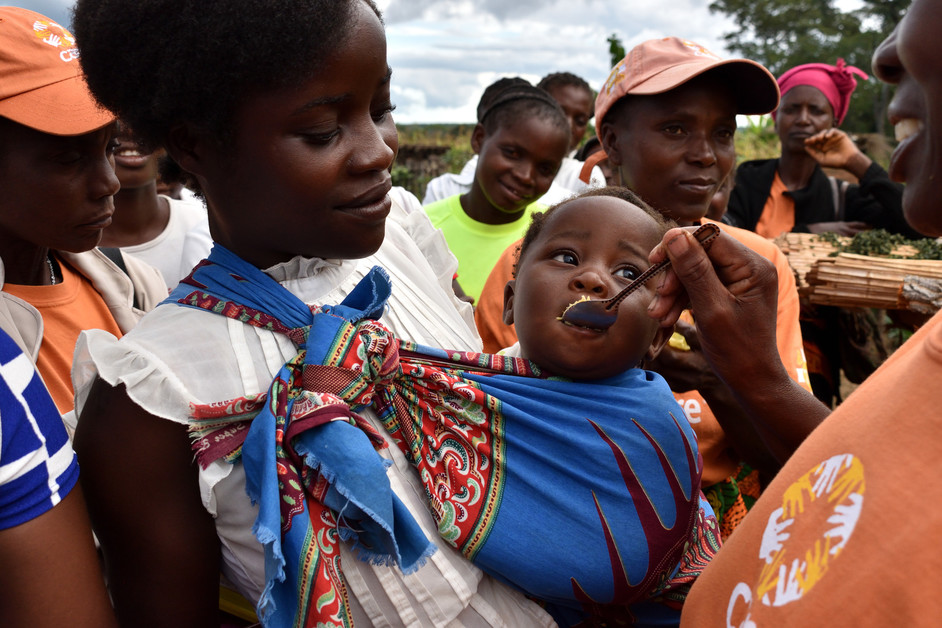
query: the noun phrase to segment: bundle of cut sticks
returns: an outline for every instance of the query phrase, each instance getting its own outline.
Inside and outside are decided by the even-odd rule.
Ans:
[[[905,256],[915,254],[913,247],[901,246],[892,252],[901,258],[893,258],[843,253],[831,256],[839,248],[831,242],[814,234],[788,233],[775,240],[786,255],[796,275],[800,297],[811,303],[844,307],[861,307],[891,309],[908,309],[929,314],[938,310],[942,304],[942,261],[906,259]],[[849,238],[838,238],[839,243],[846,243]]]

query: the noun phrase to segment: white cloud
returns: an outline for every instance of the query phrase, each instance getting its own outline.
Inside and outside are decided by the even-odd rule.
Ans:
[[[389,63],[394,70],[393,95],[398,108],[394,117],[401,122],[473,122],[476,103],[485,87],[501,76],[521,76],[534,82],[550,72],[569,71],[583,77],[596,89],[604,82],[610,68],[607,38],[615,32],[627,48],[654,37],[677,35],[697,42],[721,55],[726,55],[721,36],[734,27],[724,15],[709,13],[709,0],[377,0],[387,25]],[[28,8],[68,24],[73,0],[7,0],[11,4]],[[842,3],[857,3],[861,0],[838,0]]]
[[[721,55],[726,55],[721,36],[733,28],[725,16],[710,14],[707,0],[675,0],[671,2],[643,0],[462,0],[439,2],[422,0],[387,0],[378,2],[386,17],[389,61],[394,70],[394,97],[399,99],[396,120],[402,122],[473,122],[477,100],[485,87],[500,76],[521,76],[534,82],[550,72],[568,71],[583,77],[597,89],[608,75],[610,65],[607,38],[615,32],[627,49],[652,37],[675,35],[694,40]],[[426,94],[424,99],[414,97],[419,93]]]

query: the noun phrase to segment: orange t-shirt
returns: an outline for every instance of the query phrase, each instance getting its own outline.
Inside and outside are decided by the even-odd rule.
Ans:
[[[839,406],[799,447],[693,586],[683,609],[682,626],[713,626],[938,626],[942,615],[942,563],[935,553],[942,543],[942,474],[937,473],[942,454],[942,436],[936,389],[942,376],[942,315],[937,314]]]
[[[770,191],[759,219],[756,225],[755,232],[764,237],[773,239],[792,230],[795,224],[795,201],[784,193],[788,191],[777,170]]]
[[[778,274],[777,344],[782,362],[793,379],[810,391],[810,385],[802,345],[802,339],[798,320],[799,312],[799,301],[794,275],[785,256],[774,243],[752,232],[716,222],[725,232],[775,264]],[[726,479],[736,471],[739,462],[731,456],[725,434],[703,397],[696,391],[675,393],[675,397],[683,408],[698,438],[698,445],[704,461],[702,484],[708,486]],[[495,352],[516,342],[514,327],[502,324],[503,288],[511,277],[516,247],[518,242],[506,249],[488,279],[475,309],[475,320],[486,351]],[[704,218],[703,222],[714,222]]]
[[[71,370],[75,346],[79,333],[86,329],[102,329],[120,338],[122,334],[104,301],[88,280],[60,260],[59,265],[62,272],[62,281],[56,285],[36,286],[5,284],[3,290],[27,302],[38,310],[43,320],[43,337],[37,361],[37,368],[60,413],[67,413],[75,407],[71,377]]]
[[[518,240],[507,247],[498,259],[487,279],[480,295],[475,304],[474,316],[476,325],[483,342],[483,351],[490,353],[495,353],[514,344],[518,340],[513,325],[506,325],[503,321],[504,290],[506,285],[513,277],[513,269],[516,258],[516,252],[522,241]]]

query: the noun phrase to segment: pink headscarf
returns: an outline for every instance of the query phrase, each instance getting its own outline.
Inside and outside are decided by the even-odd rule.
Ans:
[[[850,97],[857,85],[854,74],[866,80],[868,75],[856,67],[846,65],[844,59],[838,59],[836,66],[819,63],[806,64],[795,67],[787,71],[778,78],[778,82],[782,96],[794,87],[802,85],[812,86],[820,90],[831,104],[837,125],[841,124],[848,112]]]

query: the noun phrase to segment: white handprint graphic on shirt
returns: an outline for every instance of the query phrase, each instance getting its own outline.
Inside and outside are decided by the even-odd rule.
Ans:
[[[760,559],[765,560],[767,564],[772,563],[776,554],[781,551],[784,543],[791,536],[784,531],[794,522],[794,518],[782,519],[784,512],[784,508],[779,508],[771,513],[767,524],[763,534],[759,555]]]
[[[820,497],[823,493],[831,491],[835,479],[842,468],[849,468],[853,460],[853,456],[849,455],[839,455],[831,458],[823,462],[818,469],[818,476],[814,485],[813,490],[816,497]]]
[[[830,554],[835,555],[841,551],[851,536],[861,513],[863,502],[863,496],[857,493],[853,493],[848,496],[850,503],[845,505],[839,504],[835,506],[833,515],[827,519],[828,522],[836,525],[826,532],[824,536],[841,540],[830,548]]]

